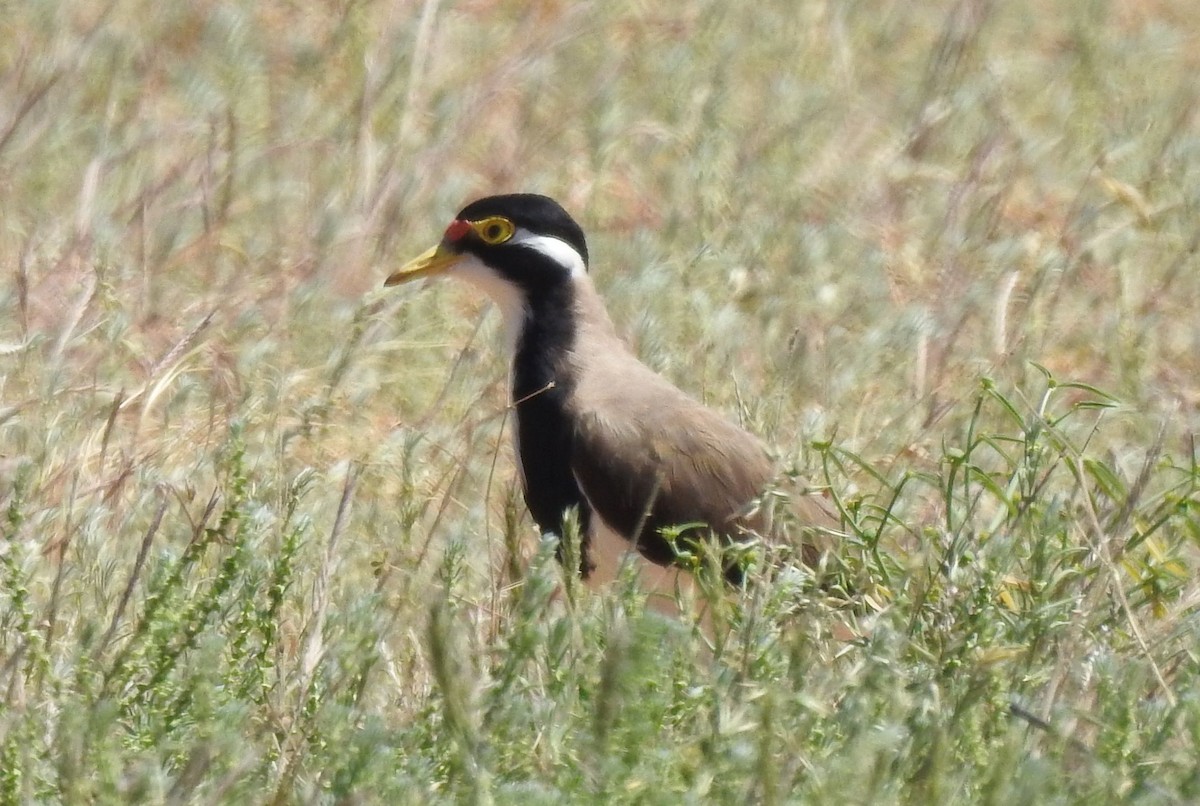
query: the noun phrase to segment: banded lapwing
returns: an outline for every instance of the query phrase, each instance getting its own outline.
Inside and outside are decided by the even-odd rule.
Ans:
[[[534,193],[486,197],[464,207],[446,229],[440,243],[386,278],[388,287],[433,275],[453,277],[477,286],[493,300],[501,312],[511,354],[511,398],[515,412],[516,455],[526,504],[543,534],[563,535],[565,514],[576,511],[580,534],[579,572],[588,583],[611,581],[628,554],[639,555],[653,565],[641,568],[643,588],[667,594],[680,577],[671,569],[678,556],[680,534],[716,538],[719,546],[772,537],[773,524],[759,498],[771,488],[777,471],[764,445],[744,429],[685,394],[638,359],[619,336],[588,273],[589,254],[583,230],[555,200]],[[823,500],[802,494],[792,496],[789,506],[801,529],[823,530],[836,525]],[[742,565],[731,558],[723,563],[724,577],[735,586],[743,581]]]

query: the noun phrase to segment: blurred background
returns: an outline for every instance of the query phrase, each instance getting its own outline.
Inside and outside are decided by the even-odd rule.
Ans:
[[[435,242],[460,206],[483,194],[527,190],[557,197],[587,231],[595,281],[640,356],[680,386],[762,434],[787,466],[832,486],[854,512],[898,506],[879,566],[843,557],[872,615],[907,596],[903,572],[937,578],[964,524],[953,519],[954,445],[987,430],[1005,467],[1030,460],[1036,424],[1061,426],[1060,472],[1026,488],[1085,555],[1090,522],[1079,496],[1089,482],[1120,532],[1167,524],[1154,540],[1137,540],[1128,580],[1175,638],[1194,602],[1196,433],[1200,428],[1200,82],[1200,17],[1186,0],[846,2],[385,2],[29,1],[7,5],[0,21],[0,502],[8,512],[4,534],[4,765],[25,773],[1,782],[11,796],[100,797],[174,791],[195,763],[197,793],[272,792],[284,799],[353,792],[374,774],[409,793],[386,772],[430,746],[449,759],[411,768],[412,792],[482,798],[509,763],[481,751],[468,706],[444,739],[432,726],[403,754],[381,736],[455,700],[455,674],[437,665],[439,640],[463,642],[458,658],[496,652],[509,594],[536,547],[513,475],[506,425],[506,362],[485,300],[451,284],[381,290],[387,273]],[[994,532],[1021,473],[992,480],[973,537]],[[1043,589],[1035,571],[1004,566],[990,603]],[[426,633],[431,596],[456,603],[460,633]],[[62,744],[75,723],[35,714],[34,703],[94,725],[87,742]],[[566,762],[543,747],[530,775],[572,792],[550,769]],[[332,719],[324,748],[345,742],[347,766],[291,735],[317,736]],[[235,697],[240,716],[217,715],[238,669],[256,671]],[[336,719],[312,700],[321,680],[346,700]],[[395,755],[378,770],[365,758],[380,741]],[[100,790],[83,783],[93,765],[111,770]],[[784,763],[782,792],[804,777]],[[244,762],[231,750],[250,731]],[[364,735],[363,712],[384,725]]]

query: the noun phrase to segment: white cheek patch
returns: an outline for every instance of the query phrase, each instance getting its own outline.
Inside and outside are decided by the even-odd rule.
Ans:
[[[514,353],[528,314],[528,304],[524,294],[518,286],[504,278],[473,255],[467,254],[445,272],[445,276],[462,280],[480,289],[497,305],[502,317],[506,342],[510,354]]]
[[[555,237],[535,234],[523,228],[518,228],[508,244],[526,247],[534,250],[551,259],[564,268],[573,278],[582,276],[586,274],[586,265],[580,253],[566,241]]]

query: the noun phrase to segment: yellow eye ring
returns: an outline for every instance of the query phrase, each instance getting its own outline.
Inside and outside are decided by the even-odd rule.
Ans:
[[[490,245],[502,244],[512,238],[515,233],[515,226],[510,219],[500,216],[493,216],[477,221],[473,221],[469,224],[481,240]]]

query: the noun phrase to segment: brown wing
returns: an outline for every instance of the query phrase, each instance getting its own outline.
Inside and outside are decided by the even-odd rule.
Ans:
[[[576,426],[572,446],[572,469],[581,489],[595,513],[621,534],[631,536],[646,558],[665,565],[675,553],[659,532],[663,527],[702,524],[733,539],[739,531],[739,516],[765,490],[773,475],[772,462],[757,438],[690,398],[629,356],[620,372],[611,374],[609,385],[583,384],[576,398]]]

